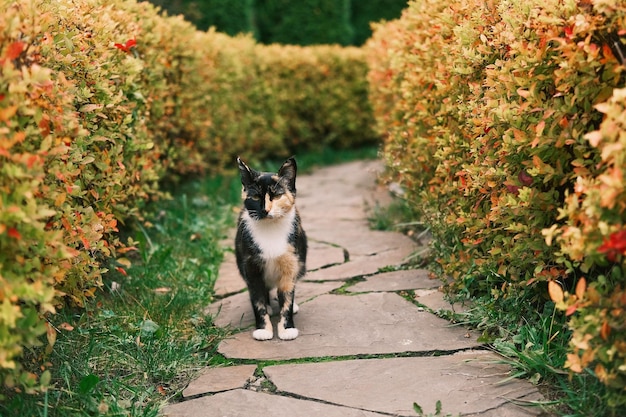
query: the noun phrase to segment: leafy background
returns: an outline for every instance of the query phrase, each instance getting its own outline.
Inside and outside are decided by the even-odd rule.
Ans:
[[[119,0],[50,1],[35,0],[16,3],[4,0],[0,4],[0,185],[2,192],[0,207],[0,373],[6,386],[34,391],[51,379],[45,367],[24,367],[21,361],[24,351],[45,343],[50,347],[37,354],[41,363],[56,340],[56,331],[46,319],[64,304],[81,306],[102,287],[102,275],[108,270],[123,270],[132,264],[126,255],[136,250],[134,241],[120,238],[119,228],[133,219],[142,219],[146,202],[166,196],[159,186],[162,181],[203,173],[219,174],[240,153],[250,154],[257,162],[268,157],[286,156],[299,150],[372,143],[377,140],[367,96],[366,66],[363,50],[336,46],[286,47],[258,45],[250,36],[231,37],[214,31],[201,32],[181,17],[164,17],[150,4]]]
[[[149,242],[120,234],[131,221],[144,220],[146,204],[168,196],[161,184],[200,174],[219,175],[238,153],[254,154],[252,163],[297,152],[355,147],[384,141],[381,155],[388,166],[388,180],[399,182],[414,219],[428,224],[433,237],[433,266],[445,281],[451,277],[450,296],[472,299],[480,313],[473,324],[484,330],[484,339],[520,361],[549,364],[540,371],[523,371],[535,381],[567,370],[571,384],[599,381],[604,391],[570,395],[604,403],[607,415],[621,415],[626,407],[626,314],[626,236],[624,67],[626,28],[626,5],[620,0],[570,1],[410,1],[401,18],[380,24],[364,48],[337,45],[360,45],[369,35],[367,14],[393,18],[380,10],[400,10],[407,2],[301,1],[168,2],[170,15],[185,11],[186,19],[221,30],[200,31],[182,17],[168,17],[153,5],[129,0],[30,0],[19,2],[0,0],[0,374],[6,388],[30,393],[45,390],[52,377],[47,360],[59,334],[50,319],[67,305],[84,308],[92,302],[107,272],[124,275],[132,269],[137,251],[150,258]],[[131,330],[157,335],[157,329],[144,319]],[[86,374],[83,389],[90,392],[99,383]],[[320,20],[312,9],[330,17]]]

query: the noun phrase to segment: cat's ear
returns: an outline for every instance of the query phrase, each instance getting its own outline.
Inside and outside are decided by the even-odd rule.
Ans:
[[[278,176],[288,182],[290,190],[294,191],[296,190],[295,186],[297,167],[296,161],[294,157],[291,157],[285,161],[281,167],[278,172]]]
[[[242,185],[246,188],[253,183],[254,179],[258,176],[257,172],[251,169],[242,161],[240,157],[237,157],[238,166],[240,171]]]

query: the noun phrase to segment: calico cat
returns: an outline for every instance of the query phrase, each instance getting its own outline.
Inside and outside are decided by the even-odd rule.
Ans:
[[[241,159],[237,158],[243,189],[244,206],[239,217],[235,243],[235,251],[238,268],[247,285],[256,323],[256,328],[251,335],[257,340],[268,340],[273,338],[273,329],[270,317],[269,291],[273,288],[277,289],[280,313],[277,327],[278,337],[283,340],[292,340],[298,336],[298,329],[294,326],[293,315],[298,309],[294,299],[296,281],[306,273],[307,240],[295,202],[296,194],[296,177],[297,167],[295,159],[291,157],[284,162],[276,174],[261,172],[250,169]]]

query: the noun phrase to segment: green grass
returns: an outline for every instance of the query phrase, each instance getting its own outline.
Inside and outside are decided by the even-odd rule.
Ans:
[[[233,161],[232,173],[223,178],[188,179],[169,186],[173,199],[151,205],[145,214],[146,222],[130,225],[122,231],[123,239],[138,249],[123,255],[132,263],[111,261],[103,289],[82,308],[64,308],[49,319],[57,334],[57,340],[45,366],[52,374],[51,384],[45,393],[31,394],[16,392],[0,392],[7,397],[0,404],[0,416],[59,417],[106,416],[155,417],[164,404],[179,399],[182,391],[201,369],[207,366],[232,364],[216,352],[217,346],[227,334],[225,330],[215,327],[204,311],[214,297],[213,289],[223,254],[220,242],[235,224],[237,208],[240,204],[241,184]],[[296,156],[303,173],[322,165],[376,157],[376,148],[351,151],[324,151]],[[39,357],[46,354],[42,348],[27,352],[26,356]],[[280,163],[267,163],[269,171],[277,168]]]
[[[532,405],[556,415],[572,417],[595,416],[617,417],[620,413],[614,413],[605,401],[606,387],[590,373],[571,374],[564,369],[571,334],[565,317],[562,312],[556,311],[552,302],[548,302],[541,308],[521,295],[517,297],[513,295],[503,299],[481,298],[472,300],[473,307],[467,312],[456,316],[461,322],[482,332],[481,340],[488,344],[502,356],[502,362],[508,364],[513,370],[510,377],[527,379],[538,387],[546,399]]]
[[[156,416],[162,404],[178,395],[197,371],[213,360],[217,344],[225,335],[224,331],[213,326],[210,318],[202,312],[212,300],[214,283],[223,255],[219,242],[234,223],[233,205],[238,204],[239,186],[234,179],[214,178],[182,185],[172,199],[153,206],[147,224],[138,224],[123,233],[138,250],[125,255],[133,264],[122,273],[114,269],[121,264],[111,264],[103,290],[82,309],[65,308],[51,319],[58,332],[56,344],[48,359],[53,378],[49,391],[37,395],[13,394],[0,406],[0,415],[39,416]]]

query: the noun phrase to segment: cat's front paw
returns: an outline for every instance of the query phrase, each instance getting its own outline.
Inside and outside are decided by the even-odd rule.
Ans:
[[[264,329],[258,329],[254,331],[253,331],[252,335],[255,340],[263,341],[266,340],[271,340],[273,337],[273,332],[272,330]]]
[[[278,331],[278,337],[282,340],[293,340],[297,338],[299,334],[299,332],[297,328],[289,328],[283,329],[279,328]]]

